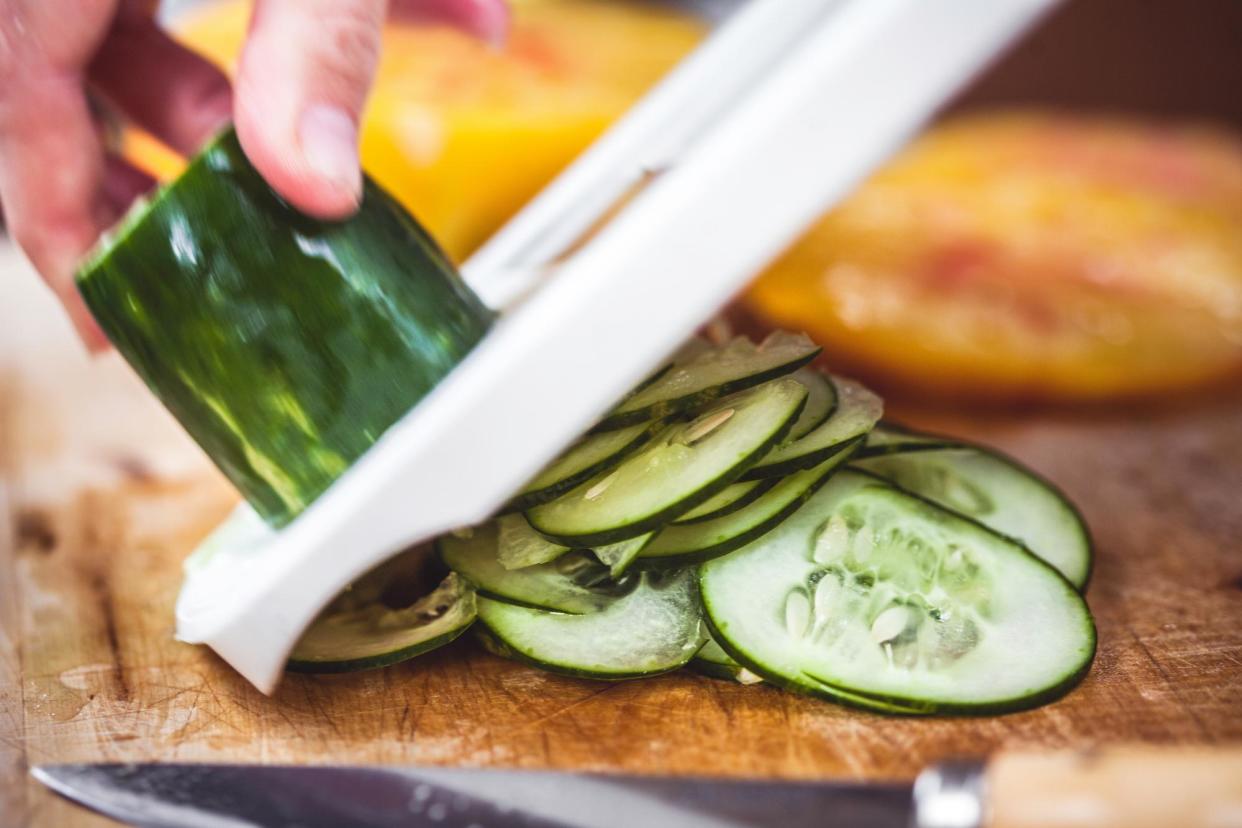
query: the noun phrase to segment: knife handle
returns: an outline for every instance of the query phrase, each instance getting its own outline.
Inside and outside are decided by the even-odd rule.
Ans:
[[[1003,752],[990,758],[984,775],[984,824],[989,828],[1213,828],[1242,827],[1242,747],[1163,748],[1137,745],[1109,747],[1085,752]]]

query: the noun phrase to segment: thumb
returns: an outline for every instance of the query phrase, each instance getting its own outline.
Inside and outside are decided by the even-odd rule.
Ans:
[[[305,212],[325,218],[342,218],[356,210],[361,194],[361,173],[358,158],[358,124],[377,64],[386,0],[257,0],[240,64],[236,88],[235,120],[240,143],[257,170],[284,199]]]

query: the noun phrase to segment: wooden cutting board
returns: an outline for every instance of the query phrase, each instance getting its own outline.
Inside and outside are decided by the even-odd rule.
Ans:
[[[208,651],[173,640],[173,609],[182,558],[229,509],[235,496],[116,357],[85,358],[41,287],[11,250],[0,250],[0,800],[0,821],[7,825],[69,826],[105,824],[51,797],[24,775],[31,764],[80,760],[429,763],[851,779],[910,778],[921,766],[947,756],[984,753],[1000,745],[1081,746],[1122,740],[1203,744],[1242,737],[1242,398],[1207,400],[1167,411],[1137,408],[1076,419],[1016,415],[973,420],[900,410],[906,421],[988,441],[1022,458],[1063,486],[1081,506],[1096,536],[1098,559],[1088,598],[1098,622],[1101,648],[1090,676],[1066,698],[1040,710],[992,718],[891,719],[761,687],[741,687],[684,672],[648,681],[602,683],[556,677],[493,657],[468,641],[388,670],[338,677],[289,676],[271,699],[257,692]]]

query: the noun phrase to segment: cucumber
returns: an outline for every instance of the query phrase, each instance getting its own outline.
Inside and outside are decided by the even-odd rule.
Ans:
[[[554,544],[535,531],[521,514],[504,515],[496,519],[497,543],[496,557],[500,565],[506,569],[518,569],[545,563],[552,561],[570,551],[569,547]]]
[[[698,408],[719,398],[793,372],[815,358],[821,351],[806,336],[777,332],[770,335],[758,346],[745,337],[738,337],[723,346],[703,350],[701,346],[685,348],[672,367],[653,382],[630,395],[596,426],[595,431],[606,431]]]
[[[487,332],[494,316],[460,279],[443,252],[397,201],[367,178],[358,214],[342,222],[315,221],[290,208],[250,166],[231,128],[211,142],[176,180],[139,205],[95,247],[77,274],[77,287],[109,339],[257,512],[272,526],[286,525],[449,373]]]
[[[852,453],[862,442],[862,437],[817,466],[789,475],[748,506],[710,521],[690,524],[673,524],[663,530],[639,553],[637,564],[645,568],[683,567],[721,556],[752,542],[778,526],[827,481],[833,472],[847,461]]]
[[[748,480],[787,475],[799,470],[817,465],[857,439],[868,434],[882,414],[883,406],[881,399],[862,386],[850,380],[834,377],[832,381],[836,389],[837,409],[819,426],[802,437],[777,447],[745,473],[741,479]]]
[[[951,438],[917,432],[890,422],[881,422],[868,434],[866,445],[856,453],[856,457],[862,458],[888,454],[951,448],[960,443]]]
[[[704,564],[700,569],[701,598],[712,633],[731,656],[767,680],[812,695],[899,712],[998,712],[1030,707],[1064,693],[1084,675],[1095,652],[1096,636],[1090,613],[1078,592],[1060,573],[1008,538],[869,475],[842,470],[776,531],[731,555]]]
[[[689,661],[706,641],[700,614],[695,575],[691,570],[663,575],[644,573],[637,588],[597,612],[581,615],[552,612],[479,597],[479,618],[489,635],[485,638],[493,651],[565,675],[612,680],[647,676],[674,670]]]
[[[752,502],[779,482],[780,478],[773,477],[765,480],[745,481],[733,484],[726,488],[698,506],[682,514],[672,522],[676,524],[688,524],[713,519],[741,508]]]
[[[551,562],[512,570],[504,568],[498,561],[498,528],[494,521],[472,529],[469,535],[444,535],[437,542],[437,549],[444,564],[470,582],[481,595],[513,603],[565,613],[581,614],[599,611],[635,587],[637,580],[634,576],[613,580],[607,567],[599,562],[588,550],[574,550]]]
[[[455,573],[449,573],[434,591],[405,606],[391,607],[384,599],[394,567],[384,565],[366,577],[352,589],[345,592],[313,622],[296,645],[286,666],[291,672],[338,673],[377,668],[401,662],[441,646],[457,638],[473,623],[476,613],[476,596],[470,585]]]
[[[597,547],[592,551],[598,561],[608,567],[610,576],[615,580],[624,574],[643,549],[650,543],[655,536],[655,532],[650,532],[646,534],[610,545]]]
[[[651,423],[643,423],[618,430],[585,437],[551,463],[522,490],[506,507],[506,511],[523,511],[554,499],[584,481],[614,466],[649,440],[664,424],[658,420]]]
[[[838,403],[836,389],[831,380],[822,372],[811,367],[804,367],[795,372],[792,376],[808,388],[808,398],[801,415],[795,423],[786,439],[792,441],[801,438],[821,425],[835,412]]]
[[[525,512],[532,527],[555,542],[571,546],[589,547],[610,544],[651,532],[727,487],[785,436],[801,411],[808,393],[804,385],[784,377],[717,402],[692,421],[671,424],[644,447],[610,471],[586,481],[555,500]]]
[[[704,675],[746,685],[760,683],[764,680],[740,664],[725,652],[715,640],[710,637],[687,666]]]
[[[856,466],[891,481],[898,486],[978,522],[1021,543],[1063,573],[1076,588],[1083,589],[1089,578],[1092,562],[1092,542],[1084,520],[1068,498],[1050,482],[1014,460],[989,449],[958,442],[948,449],[921,448],[915,451],[886,454],[854,462]]]

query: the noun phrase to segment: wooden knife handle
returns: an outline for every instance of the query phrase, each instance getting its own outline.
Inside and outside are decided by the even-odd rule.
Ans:
[[[985,826],[998,828],[1242,828],[1242,746],[1215,748],[1164,748],[1144,746],[1118,746],[1081,753],[1062,752],[1048,753],[1006,752],[995,755],[987,764],[985,788]]]

